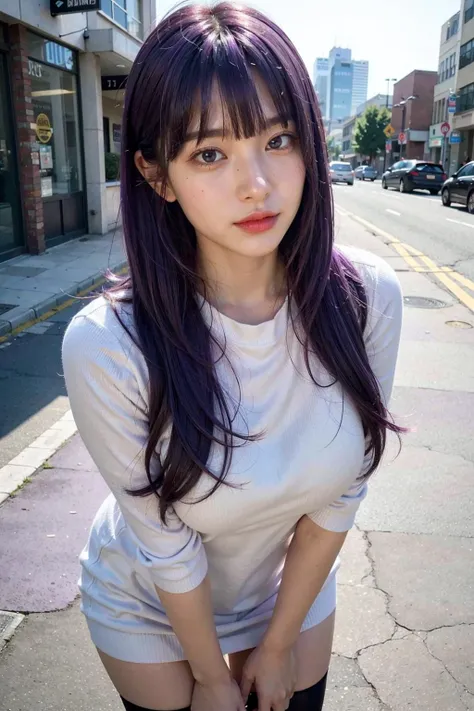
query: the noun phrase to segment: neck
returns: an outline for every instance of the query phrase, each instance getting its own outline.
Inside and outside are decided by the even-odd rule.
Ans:
[[[198,268],[207,286],[209,300],[218,310],[232,318],[247,323],[258,323],[272,318],[281,305],[286,295],[285,271],[277,251],[261,257],[243,256],[198,239]]]

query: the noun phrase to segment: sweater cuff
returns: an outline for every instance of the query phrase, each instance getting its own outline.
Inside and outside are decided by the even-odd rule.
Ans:
[[[196,555],[191,561],[187,561],[186,564],[178,564],[167,569],[158,569],[149,563],[142,560],[149,569],[150,576],[154,584],[159,588],[168,593],[184,593],[189,592],[196,588],[202,583],[208,572],[208,565],[207,558],[204,547],[201,545]]]

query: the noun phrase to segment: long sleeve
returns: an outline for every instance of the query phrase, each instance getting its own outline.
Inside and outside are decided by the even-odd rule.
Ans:
[[[372,255],[373,265],[357,264],[357,259],[353,259],[363,276],[368,299],[369,309],[368,320],[365,332],[365,343],[369,362],[379,385],[384,404],[388,407],[392,391],[401,333],[403,305],[401,287],[394,270],[383,260]],[[367,494],[367,481],[361,481],[361,477],[369,468],[373,457],[369,453],[364,459],[363,465],[358,477],[344,494],[328,506],[309,515],[311,519],[321,527],[336,532],[345,532],[353,526],[357,510]]]
[[[200,535],[185,525],[174,512],[170,512],[165,527],[160,520],[156,496],[136,497],[126,493],[125,489],[137,489],[148,483],[144,463],[144,453],[148,436],[148,424],[145,399],[147,390],[145,361],[107,306],[102,305],[87,315],[79,314],[73,319],[64,337],[62,353],[64,373],[72,411],[81,436],[98,469],[114,495],[135,543],[137,560],[149,570],[152,580],[159,588],[172,593],[188,592],[199,585],[207,574],[207,561]],[[96,313],[107,315],[100,320]],[[123,331],[121,335],[117,333],[117,326]]]

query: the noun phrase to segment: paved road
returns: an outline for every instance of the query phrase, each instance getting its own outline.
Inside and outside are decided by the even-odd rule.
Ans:
[[[355,214],[422,252],[441,266],[454,267],[460,274],[474,280],[474,215],[468,214],[466,210],[459,206],[448,208],[443,207],[440,197],[421,192],[406,194],[401,194],[393,189],[383,190],[380,181],[373,182],[356,182],[353,188],[340,185],[333,186],[336,206]]]
[[[0,386],[1,390],[0,405],[0,467],[5,465],[58,420],[69,408],[62,372],[60,353],[61,342],[66,326],[73,314],[84,305],[80,302],[51,317],[47,322],[38,324],[0,346]]]

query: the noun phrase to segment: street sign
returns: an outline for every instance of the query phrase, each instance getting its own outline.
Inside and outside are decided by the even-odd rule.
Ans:
[[[440,130],[443,136],[446,137],[449,132],[450,132],[451,128],[450,124],[447,122],[443,122],[441,125]]]
[[[461,136],[459,132],[457,131],[452,131],[450,136],[449,139],[450,144],[457,144],[461,143]]]
[[[385,149],[387,154],[389,154],[391,152],[392,148],[392,142],[391,140],[387,140],[385,144]]]
[[[50,0],[50,12],[52,16],[62,15],[76,13],[80,13],[101,10],[101,0]]]
[[[455,113],[456,111],[456,94],[451,94],[448,99],[448,113]]]
[[[102,91],[124,89],[127,81],[128,75],[115,75],[111,76],[101,76],[101,85]]]
[[[385,134],[387,138],[393,138],[391,137],[395,134],[395,130],[391,124],[389,124],[385,127],[384,131],[384,135]]]
[[[401,144],[405,144],[407,138],[406,133],[402,132],[400,132],[398,138],[399,143]]]

